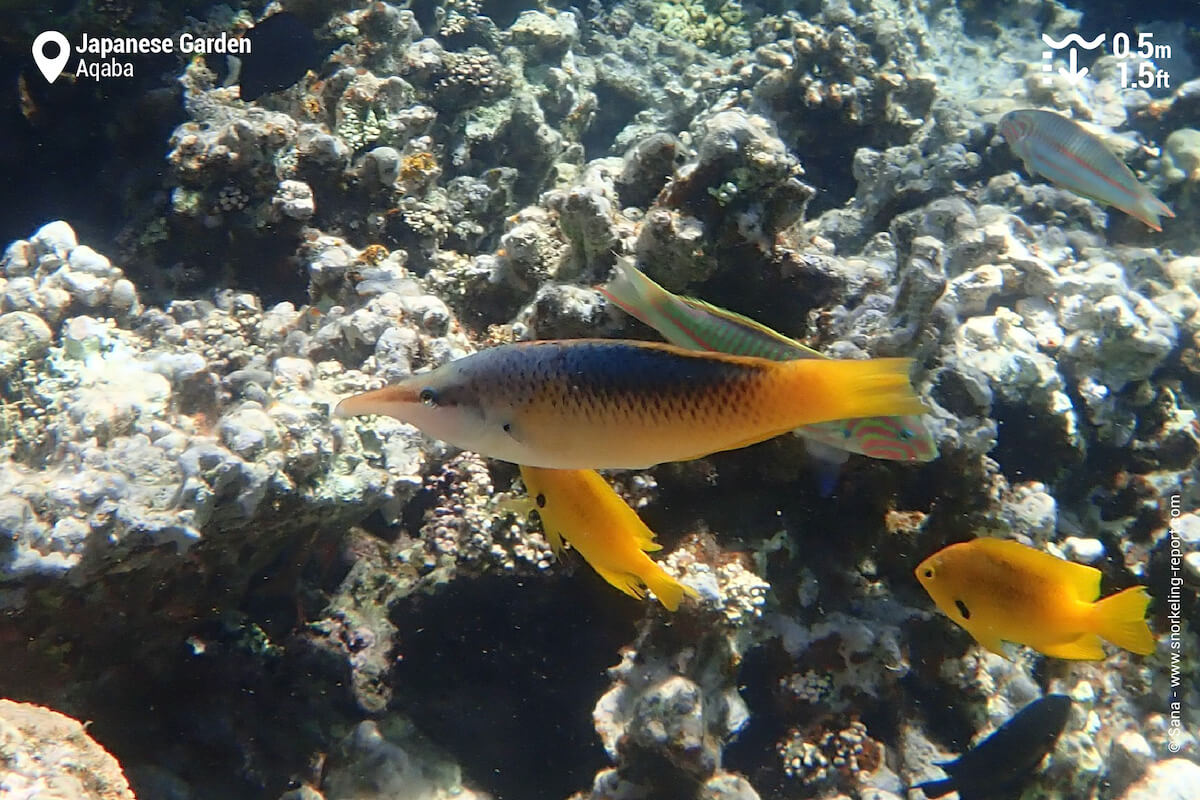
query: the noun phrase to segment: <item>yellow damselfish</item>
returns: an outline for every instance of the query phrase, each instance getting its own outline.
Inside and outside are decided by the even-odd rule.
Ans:
[[[637,598],[644,598],[647,586],[668,610],[676,611],[684,594],[697,598],[697,593],[668,574],[645,553],[662,549],[654,540],[654,535],[637,515],[595,471],[545,469],[521,465],[520,471],[528,493],[540,517],[545,534],[556,555],[562,553],[564,537],[606,581],[623,592]]]
[[[950,545],[921,562],[914,573],[939,608],[986,648],[1003,656],[1002,641],[1027,645],[1048,656],[1068,659],[1103,660],[1102,639],[1143,656],[1154,651],[1156,641],[1144,618],[1150,599],[1144,586],[1135,586],[1098,601],[1102,573],[1095,568],[1061,559],[1015,541],[981,538],[968,542]]]

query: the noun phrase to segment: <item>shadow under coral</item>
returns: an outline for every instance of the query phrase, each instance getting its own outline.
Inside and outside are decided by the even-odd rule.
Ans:
[[[618,661],[618,649],[633,639],[635,622],[644,606],[618,593],[582,565],[571,575],[548,575],[525,578],[490,576],[456,583],[438,595],[412,598],[394,606],[391,616],[399,644],[394,679],[395,707],[414,721],[419,729],[460,761],[468,782],[502,800],[556,800],[590,786],[596,772],[608,763],[592,723],[592,707],[610,682],[605,669]]]

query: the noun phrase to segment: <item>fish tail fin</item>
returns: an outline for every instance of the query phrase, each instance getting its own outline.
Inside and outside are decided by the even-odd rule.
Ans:
[[[912,786],[910,790],[919,790],[923,792],[927,798],[936,798],[941,797],[955,790],[955,781],[949,778],[924,783]]]
[[[634,266],[633,260],[629,258],[621,258],[616,261],[615,277],[608,283],[597,288],[608,299],[627,313],[652,327],[671,340],[670,332],[678,326],[662,310],[663,305],[677,298]]]
[[[672,612],[677,610],[684,595],[695,598],[699,596],[695,590],[675,578],[668,573],[659,565],[648,558],[650,564],[639,577],[654,594],[665,608]]]
[[[1103,599],[1094,604],[1095,631],[1103,638],[1113,644],[1140,655],[1147,655],[1153,652],[1157,644],[1156,639],[1144,618],[1151,598],[1144,586],[1135,586]]]
[[[796,360],[780,363],[781,368],[792,370],[797,380],[797,387],[813,415],[811,422],[881,416],[894,416],[925,413],[929,410],[921,401],[910,384],[909,373],[913,360],[908,358],[880,358],[865,360]]]
[[[1174,218],[1176,216],[1170,208],[1148,190],[1145,190],[1130,214],[1154,230],[1161,232],[1160,217]]]

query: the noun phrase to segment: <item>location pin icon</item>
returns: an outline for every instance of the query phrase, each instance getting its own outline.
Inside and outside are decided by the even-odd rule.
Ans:
[[[62,72],[70,57],[70,46],[68,40],[62,33],[52,30],[47,30],[38,35],[32,44],[32,53],[37,66],[49,83],[53,83]],[[53,57],[46,57],[45,48],[50,41],[58,45],[58,54]]]

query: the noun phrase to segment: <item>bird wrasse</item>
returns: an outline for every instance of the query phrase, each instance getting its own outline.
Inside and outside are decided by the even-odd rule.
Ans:
[[[555,554],[560,556],[565,539],[604,580],[626,594],[641,599],[649,588],[667,610],[676,611],[684,595],[698,597],[697,592],[674,578],[645,553],[662,549],[652,533],[639,517],[598,473],[592,470],[553,470],[521,465],[520,471],[524,484],[541,521],[544,532]]]
[[[1067,695],[1051,694],[1029,703],[995,731],[957,759],[939,765],[950,776],[945,779],[923,783],[911,788],[921,790],[928,798],[937,798],[956,790],[960,800],[984,800],[988,798],[1006,798],[1019,796],[1023,785],[1038,767],[1046,755],[1052,751],[1068,720],[1071,702]]]
[[[799,359],[829,359],[825,355],[749,318],[696,299],[672,294],[635,267],[629,259],[619,259],[616,278],[599,290],[620,308],[657,331],[672,344],[687,348],[759,357],[780,361]],[[915,415],[881,416],[816,423],[796,428],[795,433],[820,446],[879,459],[918,462],[927,462],[937,457],[936,445],[920,417]],[[844,459],[826,456],[818,446],[814,454],[819,458],[839,465]]]
[[[1144,586],[1136,586],[1099,600],[1101,572],[1092,567],[1064,560],[1018,542],[985,537],[948,546],[921,562],[914,573],[939,608],[987,649],[1004,656],[1003,641],[1026,645],[1048,656],[1066,659],[1103,660],[1102,639],[1141,655],[1152,653],[1157,643],[1144,618],[1150,599]]]
[[[488,457],[524,465],[556,469],[645,468],[662,462],[688,460],[761,442],[804,424],[851,417],[920,413],[924,408],[909,383],[910,359],[776,361],[717,353],[700,353],[666,344],[620,340],[578,339],[514,343],[487,349],[386,387],[341,400],[335,415],[385,414],[416,426],[428,435]]]
[[[1100,139],[1074,120],[1050,111],[1026,109],[1007,112],[999,121],[999,130],[1013,151],[1023,161],[1027,171],[1040,175],[1055,184],[1099,203],[1112,206],[1141,221],[1156,231],[1161,231],[1160,217],[1175,217],[1174,213],[1137,180],[1131,171]]]

